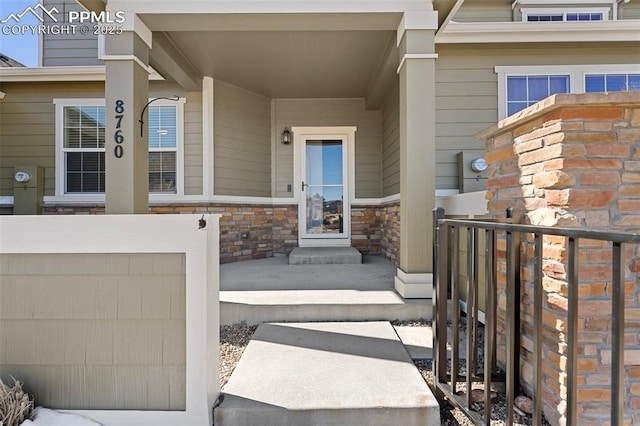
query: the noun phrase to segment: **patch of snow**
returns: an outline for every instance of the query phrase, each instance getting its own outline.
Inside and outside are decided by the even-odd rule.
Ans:
[[[42,407],[37,407],[34,411],[33,420],[26,420],[19,426],[101,426],[99,423],[81,416],[75,414],[63,413]]]

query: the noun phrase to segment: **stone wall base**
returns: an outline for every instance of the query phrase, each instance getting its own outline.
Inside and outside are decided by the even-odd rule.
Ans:
[[[204,203],[185,205],[152,205],[149,212],[153,214],[181,214],[185,213],[198,214],[203,213],[220,214],[220,263],[225,263],[270,257],[277,255],[287,255],[294,248],[298,246],[298,205],[269,205]],[[381,206],[353,206],[351,210],[351,245],[364,254],[382,254],[393,263],[399,264],[399,218],[400,208],[398,203]],[[52,215],[79,214],[104,214],[104,205],[46,205],[43,210],[43,214]]]

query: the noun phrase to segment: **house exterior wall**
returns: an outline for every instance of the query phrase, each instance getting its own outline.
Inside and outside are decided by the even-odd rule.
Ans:
[[[271,112],[270,99],[226,83],[216,80],[214,84],[214,172],[215,194],[220,195],[252,196],[271,197]]]
[[[490,215],[504,217],[505,207],[511,207],[524,214],[524,219],[534,226],[565,227],[637,233],[640,228],[639,205],[640,158],[638,147],[640,136],[640,100],[632,93],[593,94],[559,95],[546,99],[515,116],[509,117],[480,135],[486,142],[490,174],[487,197]],[[553,425],[564,424],[568,386],[566,358],[568,354],[568,244],[566,238],[547,235],[543,240],[542,267],[543,307],[542,324],[533,323],[534,264],[532,240],[524,238],[521,261],[522,298],[521,373],[524,388],[530,390],[536,380],[533,375],[533,330],[543,326],[543,370],[542,397],[546,419]],[[578,251],[578,314],[576,359],[577,408],[574,413],[577,424],[595,425],[610,421],[611,385],[612,350],[612,244],[586,239],[580,239]],[[640,423],[640,394],[639,390],[640,350],[637,315],[640,310],[640,252],[636,244],[626,244],[623,256],[624,271],[621,278],[624,296],[624,391],[623,398],[625,421]],[[498,322],[506,320],[505,275],[498,274]],[[504,345],[504,329],[499,326],[499,345]],[[499,346],[498,359],[504,361],[505,353]],[[504,250],[504,240],[498,250]]]
[[[0,105],[0,184],[0,196],[13,196],[13,166],[24,164],[35,164],[45,168],[45,195],[54,195],[55,189],[55,108],[52,99],[61,97],[72,98],[98,98],[103,97],[104,89],[104,83],[2,83],[1,87],[7,94]]]
[[[44,34],[42,37],[42,66],[72,66],[103,65],[102,60],[98,59],[98,36],[93,34],[81,34],[78,30],[77,34]],[[85,11],[76,1],[70,0],[45,0],[41,3],[50,10],[53,6],[60,12],[60,16],[67,17],[69,11]]]
[[[458,187],[458,170],[457,153],[464,150],[483,149],[482,145],[472,139],[474,134],[496,122],[498,118],[498,82],[494,67],[508,65],[564,65],[587,64],[618,64],[637,63],[637,57],[628,53],[632,49],[637,49],[637,45],[621,43],[597,44],[568,44],[556,45],[552,48],[548,45],[488,45],[482,44],[470,46],[460,45],[436,45],[438,56],[436,63],[436,172],[438,189],[454,189]]]
[[[396,84],[387,98],[382,108],[382,196],[385,197],[400,193],[400,177],[399,118],[399,88]]]
[[[0,262],[0,376],[5,383],[12,383],[9,375],[26,383],[40,405],[56,409],[101,409],[184,410],[186,394],[185,255],[178,254],[1,254]]]
[[[631,2],[633,3],[624,4],[623,7],[619,13],[619,17],[622,19],[640,19],[640,5],[636,2]]]
[[[55,192],[55,107],[52,100],[57,98],[78,99],[104,99],[104,82],[91,82],[75,83],[59,82],[57,83],[2,83],[0,87],[7,93],[0,106],[0,196],[13,196],[13,167],[17,165],[32,164],[45,167],[45,196],[53,196]],[[184,122],[185,131],[184,135],[185,195],[202,194],[202,96],[200,92],[184,92],[175,88],[151,84],[150,97],[178,95],[186,98]]]
[[[382,195],[381,182],[381,155],[382,137],[381,123],[382,119],[380,110],[366,110],[364,99],[274,99],[273,103],[274,119],[274,127],[276,135],[275,152],[275,172],[276,188],[275,197],[291,197],[292,193],[287,191],[287,184],[293,184],[293,145],[282,145],[279,141],[279,135],[285,127],[304,126],[320,127],[325,126],[356,126],[355,145],[355,198],[378,198]]]
[[[461,7],[455,15],[453,20],[457,22],[508,22],[513,20],[513,14],[510,3],[490,1],[472,2],[466,1]]]
[[[460,23],[471,22],[504,22],[519,21],[523,18],[520,12],[521,5],[517,5],[515,9],[512,9],[512,2],[494,1],[480,0],[482,1],[465,1],[452,20]],[[618,8],[618,19],[640,19],[640,6],[633,3],[623,4]],[[603,3],[589,4],[585,7],[611,7],[611,2],[602,1]],[[566,7],[579,7],[583,5],[577,4],[565,3]],[[538,7],[548,8],[550,5],[542,5]],[[561,4],[564,2],[560,0],[556,3]],[[524,7],[535,7],[528,5]]]
[[[189,92],[185,94],[187,100],[184,106],[184,191],[185,195],[199,195],[203,193],[203,133],[202,117],[203,117],[202,92]]]

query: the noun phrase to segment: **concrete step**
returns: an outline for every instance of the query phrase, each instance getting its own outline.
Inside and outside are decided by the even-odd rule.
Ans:
[[[416,368],[393,328],[388,322],[333,323],[261,324],[257,330],[223,391],[223,401],[214,410],[214,425],[219,426],[237,426],[252,425],[271,426],[342,425],[420,425],[433,426],[440,425],[439,405]]]
[[[406,300],[401,297],[393,290],[372,290],[337,289],[333,290],[304,290],[220,291],[220,323],[229,325],[245,321],[249,324],[256,324],[272,321],[342,321],[387,320],[432,319],[432,303],[430,299],[422,300],[418,299]]]
[[[289,265],[308,265],[331,264],[358,264],[362,263],[362,254],[356,249],[352,247],[298,247],[293,249],[289,256]]]

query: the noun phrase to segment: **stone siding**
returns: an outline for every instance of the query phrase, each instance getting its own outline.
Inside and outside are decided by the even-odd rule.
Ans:
[[[640,227],[640,99],[636,93],[555,95],[505,120],[477,136],[486,142],[489,177],[487,184],[488,210],[494,216],[503,218],[506,208],[513,206],[527,224],[638,232]],[[568,248],[566,238],[547,236],[544,240],[543,263],[543,324],[533,324],[533,244],[531,239],[523,241],[521,253],[521,312],[523,323],[521,334],[521,374],[523,387],[530,390],[533,380],[532,329],[543,326],[543,396],[545,415],[552,425],[564,424],[567,387],[566,344]],[[579,252],[579,279],[577,371],[577,425],[599,425],[608,423],[610,406],[612,257],[611,244],[582,240]],[[640,248],[627,246],[624,290],[626,295],[625,348],[625,420],[631,424],[640,424],[640,285]],[[499,270],[498,319],[500,333],[503,326],[506,306],[504,260]],[[498,357],[504,359],[504,350],[498,350]],[[499,242],[499,250],[504,251],[504,240]]]
[[[351,209],[351,246],[357,248],[362,254],[379,254],[381,251],[381,225],[380,221],[381,215],[379,206],[353,206]]]
[[[276,255],[286,255],[298,245],[298,205],[267,205],[204,203],[187,205],[152,205],[149,212],[158,214],[207,213],[220,214],[220,262],[224,263],[269,257]],[[351,245],[364,254],[384,254],[390,262],[399,263],[399,203],[380,206],[353,206],[351,210],[351,222],[352,232]],[[43,210],[44,214],[104,214],[104,205],[46,205]]]
[[[379,211],[380,212],[381,246],[382,254],[390,261],[398,265],[400,261],[400,202],[395,202],[397,203],[387,204],[382,206]]]

